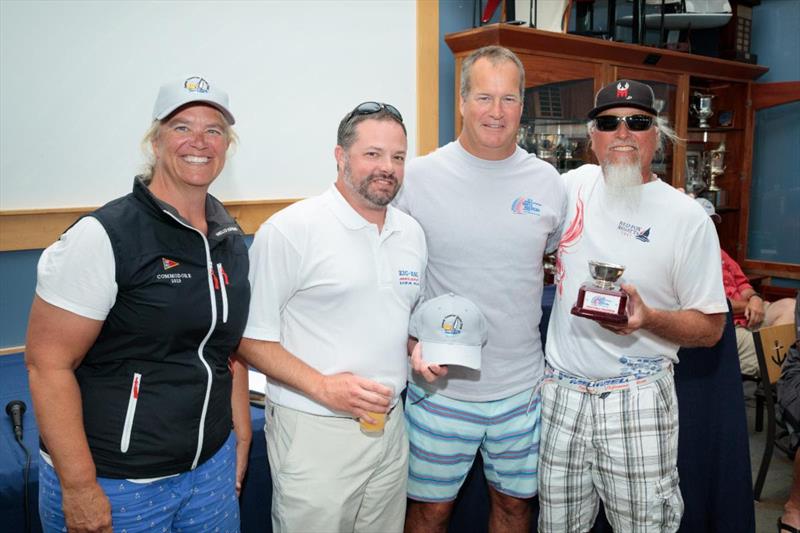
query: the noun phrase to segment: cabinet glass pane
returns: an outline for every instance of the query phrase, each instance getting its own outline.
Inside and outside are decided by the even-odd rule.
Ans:
[[[588,78],[546,84],[526,89],[525,102],[517,144],[526,150],[549,162],[561,172],[568,171],[588,162],[595,162],[589,149],[586,126],[588,113],[593,106],[594,94],[594,79]],[[673,126],[676,105],[677,87],[673,84],[641,79],[653,88],[656,99],[656,108]],[[672,183],[673,148],[669,143],[665,143],[664,151],[657,154],[652,166],[653,171],[664,181]]]
[[[525,103],[517,143],[524,149],[549,162],[561,172],[575,168],[589,161],[588,142],[586,131],[587,114],[593,103],[594,82],[591,78],[545,84],[525,89]]]
[[[757,112],[756,120],[753,175],[750,203],[749,236],[746,258],[753,260],[800,264],[800,164],[800,101]]]
[[[677,85],[644,79],[637,79],[635,80],[647,84],[653,89],[655,98],[655,107],[661,117],[665,117],[668,121],[670,127],[674,128],[675,124],[675,120],[677,91]],[[662,180],[668,183],[672,183],[673,145],[669,142],[664,142],[662,151],[657,152],[651,166],[652,171]]]

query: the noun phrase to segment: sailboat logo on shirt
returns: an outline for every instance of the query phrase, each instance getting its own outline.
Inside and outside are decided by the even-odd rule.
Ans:
[[[635,224],[629,223],[624,221],[620,221],[617,228],[618,232],[625,237],[631,237],[645,243],[650,243],[651,227],[644,228]]]
[[[161,257],[162,258],[162,262],[163,268],[165,271],[178,266],[181,264],[171,259]]]
[[[512,202],[511,211],[515,214],[531,214],[539,216],[541,215],[541,204],[531,198],[519,197]]]

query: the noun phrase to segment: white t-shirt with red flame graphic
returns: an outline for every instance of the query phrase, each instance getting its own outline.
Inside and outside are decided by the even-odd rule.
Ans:
[[[678,345],[642,329],[624,337],[604,329],[596,322],[570,313],[582,284],[591,281],[588,262],[594,260],[624,265],[625,270],[620,281],[633,284],[648,307],[669,310],[693,309],[708,314],[725,313],[728,309],[722,282],[719,244],[714,225],[701,207],[691,198],[658,179],[641,185],[641,193],[634,207],[613,200],[607,193],[600,166],[585,165],[564,175],[568,193],[565,228],[558,246],[556,282],[557,290],[546,341],[546,360],[553,368],[580,377],[596,380],[633,375],[642,376],[655,373],[677,360]]]

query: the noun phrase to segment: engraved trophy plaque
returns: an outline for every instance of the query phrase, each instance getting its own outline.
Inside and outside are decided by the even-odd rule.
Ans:
[[[691,109],[697,117],[698,121],[698,128],[710,128],[710,125],[708,121],[714,114],[712,107],[712,100],[716,95],[708,95],[696,92],[694,93],[695,103],[692,104]]]
[[[589,261],[589,270],[594,282],[584,283],[579,289],[576,303],[571,310],[572,314],[597,321],[618,324],[624,324],[628,322],[627,309],[628,295],[616,286],[615,282],[619,279],[626,268],[620,265],[597,261]]]

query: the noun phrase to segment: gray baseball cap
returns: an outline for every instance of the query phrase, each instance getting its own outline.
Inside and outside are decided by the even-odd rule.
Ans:
[[[468,299],[449,293],[424,302],[417,307],[410,319],[409,334],[422,342],[422,357],[426,362],[436,364],[450,364],[463,366],[480,370],[481,360],[481,350],[488,337],[488,328],[486,319],[476,305]]]
[[[153,120],[162,120],[168,116],[177,109],[187,104],[195,102],[206,103],[218,109],[230,125],[234,124],[235,120],[229,109],[229,98],[227,93],[215,87],[204,78],[200,76],[192,76],[185,79],[173,81],[161,86],[153,110]]]

